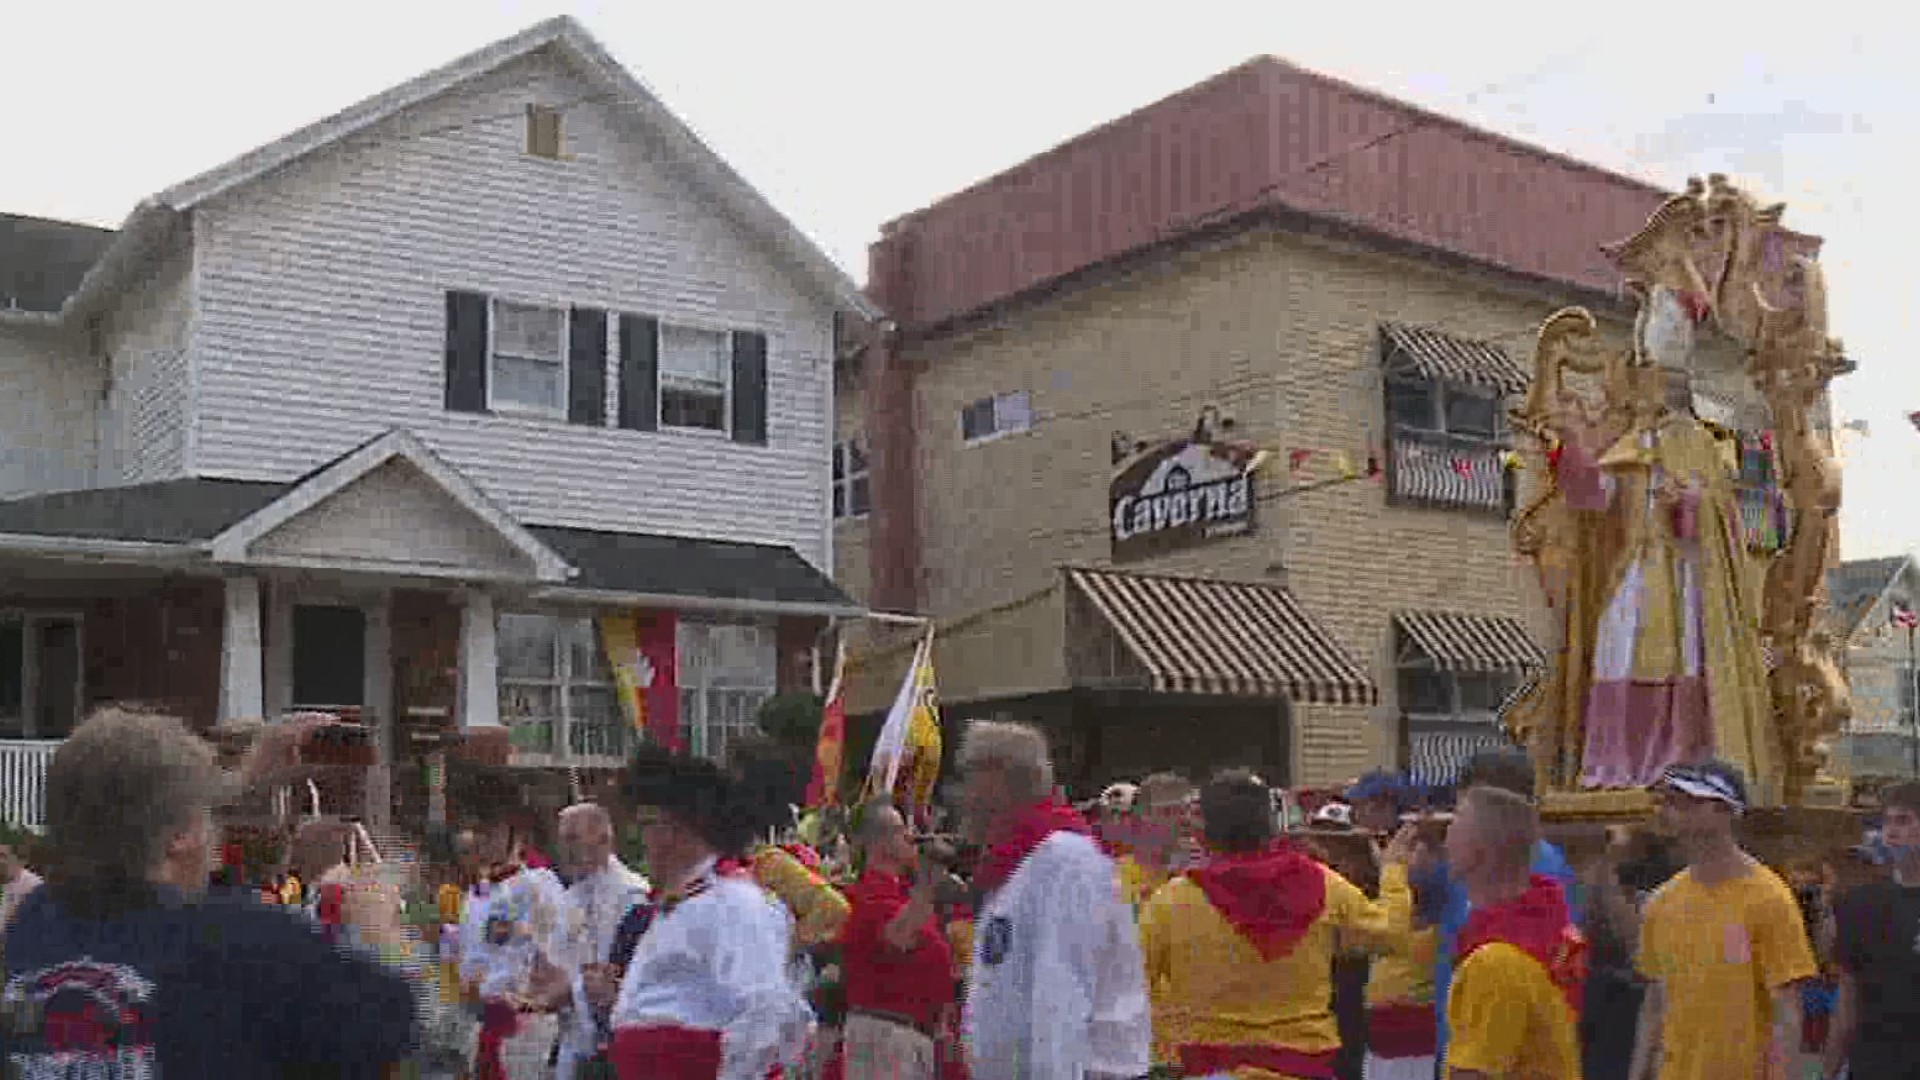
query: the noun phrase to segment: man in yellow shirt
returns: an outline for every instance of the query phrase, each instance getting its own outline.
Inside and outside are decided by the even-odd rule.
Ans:
[[[1465,884],[1473,911],[1459,936],[1459,955],[1449,995],[1450,1037],[1446,1052],[1447,1080],[1581,1080],[1581,1060],[1577,1026],[1584,972],[1584,941],[1572,924],[1562,888],[1553,878],[1528,873],[1538,834],[1537,810],[1522,794],[1481,786],[1467,791],[1446,836],[1449,865]]]
[[[1118,868],[1126,901],[1138,911],[1148,898],[1184,867],[1179,857],[1190,828],[1189,805],[1195,789],[1192,783],[1175,773],[1160,773],[1147,777],[1137,788],[1132,806],[1132,820],[1115,833],[1122,851]]]
[[[1818,971],[1799,906],[1785,882],[1738,847],[1734,827],[1746,804],[1745,782],[1736,767],[1720,762],[1668,768],[1659,785],[1662,820],[1677,840],[1688,867],[1654,893],[1643,913],[1638,968],[1651,984],[1643,1004],[1633,1074],[1635,1080],[1740,1080],[1750,1077],[1783,1080],[1800,1043],[1800,982],[1815,977]]]
[[[1271,795],[1264,784],[1246,772],[1231,772],[1211,781],[1200,793],[1201,832],[1212,858],[1164,886],[1149,899],[1140,916],[1140,934],[1148,986],[1156,1006],[1175,1005],[1183,1016],[1176,1056],[1188,1077],[1230,1076],[1237,1080],[1331,1080],[1340,1039],[1330,1005],[1336,938],[1359,944],[1387,944],[1409,919],[1410,900],[1404,864],[1412,833],[1397,838],[1387,855],[1378,905],[1340,875],[1275,836]]]

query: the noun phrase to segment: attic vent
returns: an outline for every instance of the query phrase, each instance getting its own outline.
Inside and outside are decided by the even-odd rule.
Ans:
[[[557,108],[535,104],[528,104],[526,114],[527,155],[558,160],[561,155],[562,129],[562,114]]]

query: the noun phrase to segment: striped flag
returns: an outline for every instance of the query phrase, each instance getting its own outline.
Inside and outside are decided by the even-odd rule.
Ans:
[[[1911,608],[1899,603],[1894,603],[1891,609],[1891,623],[1896,628],[1912,630],[1920,626],[1920,616]]]
[[[875,745],[866,786],[868,798],[888,793],[899,798],[904,808],[926,808],[937,780],[942,746],[932,656],[933,637],[930,631],[919,643],[911,665]]]
[[[846,718],[844,694],[844,676],[846,665],[845,643],[843,638],[837,645],[834,669],[825,704],[816,748],[814,768],[804,803],[808,809],[837,804],[839,800],[839,780],[842,770],[846,736]]]

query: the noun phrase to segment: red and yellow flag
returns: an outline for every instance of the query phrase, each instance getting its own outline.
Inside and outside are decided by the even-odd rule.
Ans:
[[[845,642],[841,641],[837,646],[834,670],[825,705],[816,748],[814,768],[805,799],[807,809],[839,803],[839,785],[846,741],[846,717],[844,695],[844,676],[846,664]]]

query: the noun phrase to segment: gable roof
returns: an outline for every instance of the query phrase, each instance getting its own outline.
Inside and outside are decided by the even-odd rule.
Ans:
[[[114,231],[81,224],[0,213],[0,311],[55,313],[76,289],[89,268],[95,264],[115,238]]]
[[[523,527],[527,535],[578,571],[568,580],[547,585],[561,598],[630,604],[648,601],[685,607],[750,607],[801,614],[853,616],[864,610],[790,546],[534,525]],[[189,553],[208,551],[223,536],[354,457],[371,454],[378,439],[297,480],[288,483],[197,478],[39,495],[0,501],[0,546],[31,538],[77,541],[99,547],[118,545],[164,545]]]
[[[1912,563],[1912,556],[1901,555],[1844,562],[1828,572],[1827,579],[1831,614],[1834,624],[1842,636],[1852,636],[1890,590],[1900,574]]]
[[[669,159],[690,170],[727,211],[840,304],[868,319],[880,314],[849,276],[676,116],[640,80],[620,64],[573,17],[561,15],[542,22],[331,115],[142,201],[129,217],[113,247],[102,255],[60,306],[61,315],[111,285],[118,260],[105,257],[158,231],[164,218],[188,212],[208,200],[252,182],[287,165],[541,49],[556,48],[604,86],[616,103],[632,110],[667,142]]]
[[[500,539],[528,560],[541,581],[564,582],[570,576],[567,562],[486,497],[480,490],[407,431],[396,428],[383,433],[288,486],[283,496],[226,528],[209,542],[215,560],[240,562],[250,560],[252,544],[390,462],[402,461],[414,468],[469,513],[493,529]]]
[[[930,331],[1167,241],[1257,216],[1280,217],[1382,244],[1477,265],[1587,303],[1617,294],[1620,280],[1599,246],[1634,234],[1671,191],[1495,133],[1270,56],[1261,56],[1089,131],[883,227],[870,252],[870,293],[905,328]],[[1803,237],[1809,256],[1818,245]]]

